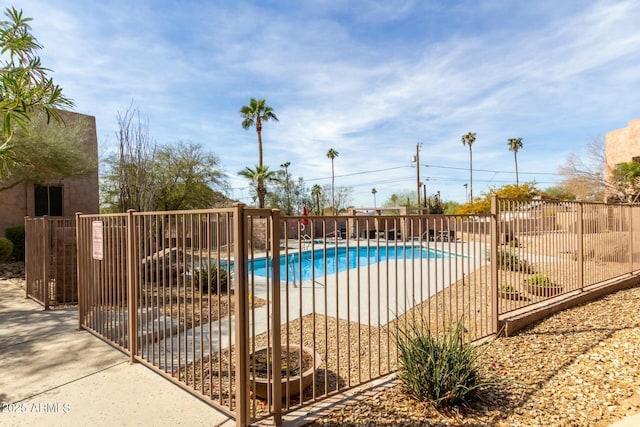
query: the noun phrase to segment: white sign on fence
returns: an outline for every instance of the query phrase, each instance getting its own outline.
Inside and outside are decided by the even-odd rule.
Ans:
[[[99,260],[103,260],[103,225],[102,221],[92,221],[92,255],[93,259]]]

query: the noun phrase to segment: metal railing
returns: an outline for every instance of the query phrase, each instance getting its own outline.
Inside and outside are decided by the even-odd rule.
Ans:
[[[25,241],[29,244],[25,245],[25,264],[26,296],[43,305],[45,309],[55,306],[77,303],[76,243],[75,228],[75,218],[47,217],[25,218]]]
[[[361,212],[346,216],[281,216],[278,210],[250,209],[238,204],[232,209],[77,216],[79,299],[80,325],[128,353],[133,361],[141,362],[235,418],[238,426],[269,418],[280,424],[282,415],[397,371],[399,361],[393,332],[415,321],[437,333],[461,320],[469,342],[497,333],[499,317],[551,298],[561,298],[601,282],[633,273],[638,257],[633,248],[633,208],[628,206],[499,200],[494,198],[491,215],[471,216],[427,215],[386,215]]]
[[[583,291],[588,287],[636,272],[640,255],[640,247],[634,247],[634,213],[640,213],[640,207],[633,206],[570,202],[498,200],[497,216],[499,243],[497,250],[498,266],[497,284],[499,291],[499,313],[503,314],[526,307],[543,300]],[[635,227],[637,237],[639,222]]]

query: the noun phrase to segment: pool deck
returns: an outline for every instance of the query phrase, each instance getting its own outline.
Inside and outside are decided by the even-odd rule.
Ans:
[[[315,312],[321,314],[377,327],[385,325],[391,320],[424,301],[481,266],[486,258],[486,251],[482,245],[459,242],[432,242],[421,247],[458,255],[449,257],[375,263],[341,272],[331,273],[298,283],[292,280],[282,279],[280,284],[281,316],[283,322],[287,320],[291,321]],[[266,299],[272,284],[267,285],[267,279],[255,276],[254,284],[250,291],[256,296]],[[358,241],[350,241],[349,247],[355,247]],[[347,247],[345,243],[326,247]],[[286,272],[280,271],[281,278],[286,278]],[[387,289],[386,283],[397,284]],[[259,318],[257,311],[255,318]]]
[[[380,327],[429,298],[481,265],[486,258],[484,251],[464,243],[451,244],[449,249],[456,247],[465,257],[434,258],[405,263],[380,263],[332,274],[299,284],[280,282],[281,323],[291,322],[314,313],[346,320],[376,327]],[[217,325],[206,324],[188,331],[180,337],[174,335],[158,342],[158,353],[154,355],[155,362],[164,368],[165,354],[169,357],[172,349],[180,348],[181,359],[174,358],[172,368],[183,366],[189,361],[210,353],[208,346],[201,349],[201,342],[212,342],[211,351],[215,352],[235,343],[234,328],[235,316],[223,320],[219,333]],[[250,312],[250,329],[257,335],[266,332],[272,321],[270,306],[261,306]],[[256,276],[249,290],[254,296],[273,301],[272,284],[265,278]],[[393,281],[397,284],[406,282],[407,286],[398,285],[386,291],[385,283]],[[443,250],[442,245],[438,243],[436,249]],[[434,287],[430,283],[439,284]]]

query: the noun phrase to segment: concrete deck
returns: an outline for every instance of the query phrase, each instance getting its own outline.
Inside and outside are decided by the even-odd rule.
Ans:
[[[140,364],[130,365],[126,355],[87,332],[78,330],[77,308],[68,308],[45,311],[36,303],[26,298],[23,289],[8,281],[0,281],[0,426],[32,426],[39,425],[58,426],[81,425],[108,426],[148,425],[233,426],[235,421]]]

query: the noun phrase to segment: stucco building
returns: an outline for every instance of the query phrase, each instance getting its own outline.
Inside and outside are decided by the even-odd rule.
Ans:
[[[99,194],[98,171],[96,166],[95,170],[84,176],[52,181],[36,185],[28,183],[22,183],[10,189],[0,192],[0,236],[4,236],[4,230],[10,227],[24,225],[24,216],[72,216],[79,211],[86,213],[99,213]],[[62,111],[61,114],[67,124],[77,120],[82,121],[85,129],[82,141],[82,145],[88,155],[97,160],[97,139],[95,117],[77,113]]]
[[[627,127],[607,132],[605,136],[605,157],[607,174],[610,174],[618,164],[634,161],[640,162],[640,119],[629,120]]]
[[[607,182],[613,182],[613,174],[617,166],[623,163],[634,162],[640,162],[640,119],[629,120],[627,127],[607,132],[605,135],[605,170]],[[632,192],[628,194],[614,195],[610,187],[607,191],[607,200],[621,200],[631,201],[627,198],[634,193]]]

